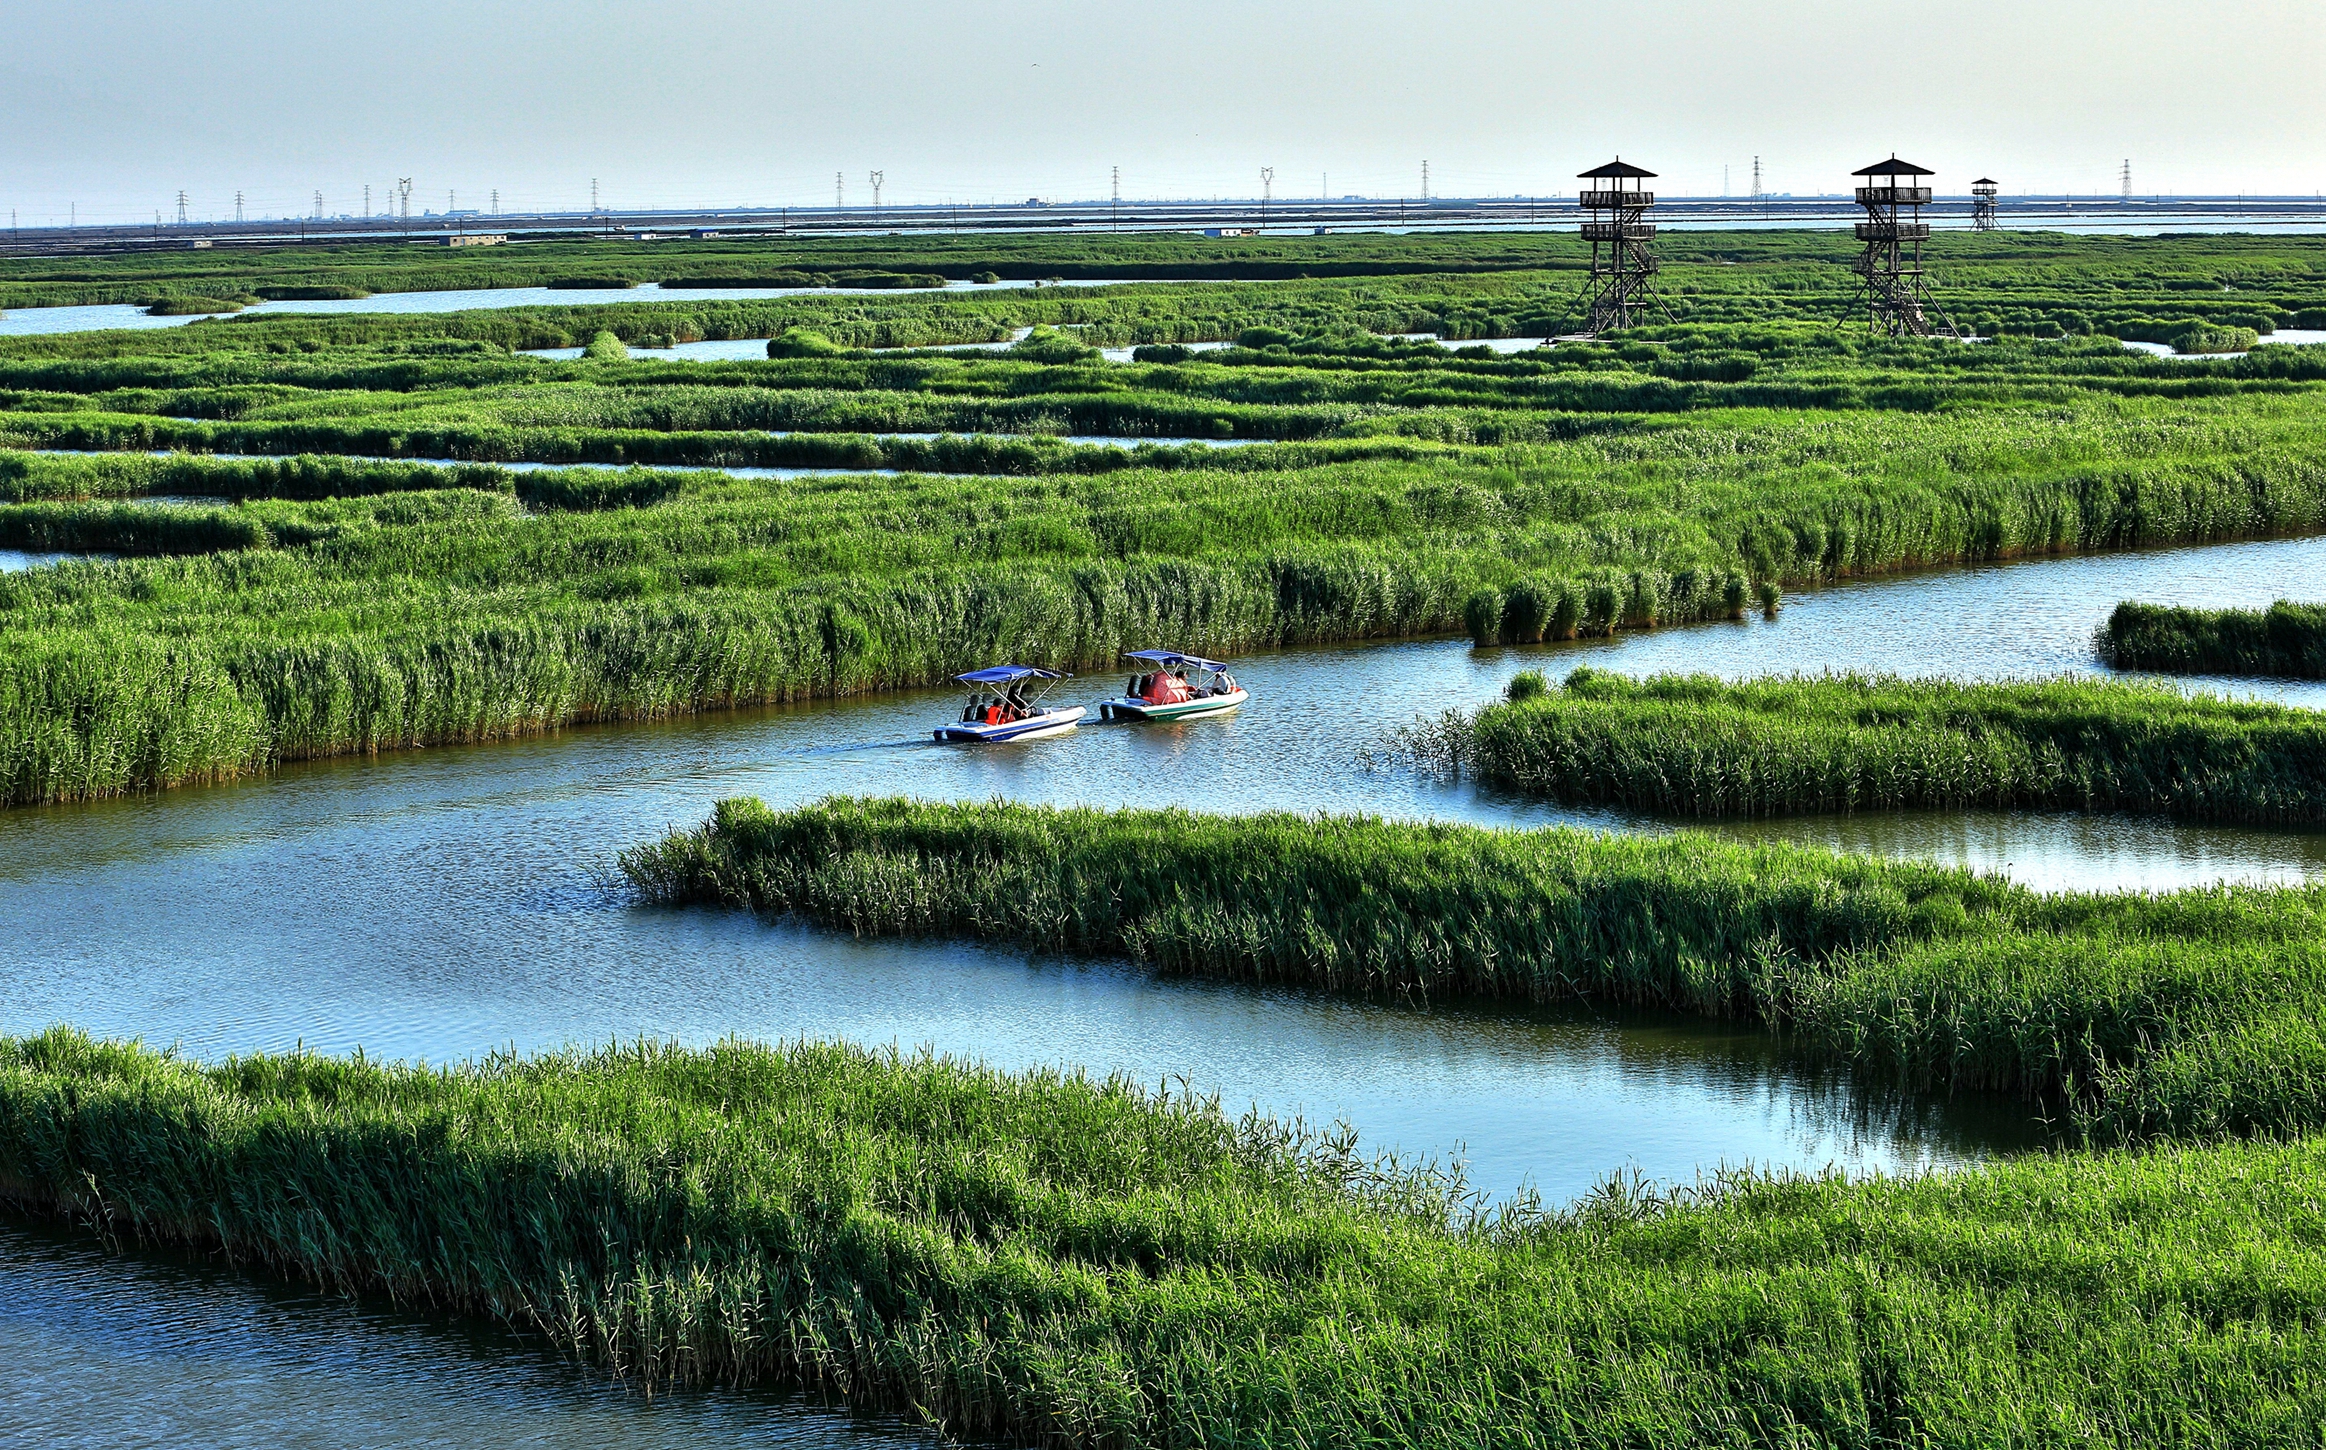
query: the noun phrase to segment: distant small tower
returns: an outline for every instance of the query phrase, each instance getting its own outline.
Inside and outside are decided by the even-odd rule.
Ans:
[[[1934,173],[1894,156],[1853,173],[1866,182],[1855,190],[1855,199],[1868,216],[1853,229],[1864,249],[1855,267],[1863,282],[1861,294],[1872,330],[1891,336],[1959,335],[1941,313],[1935,329],[1929,315],[1937,310],[1929,297],[1921,256],[1921,245],[1932,234],[1930,225],[1920,219],[1921,207],[1930,203],[1933,191],[1918,180]]]
[[[1641,183],[1657,174],[1618,159],[1578,175],[1591,184],[1580,193],[1579,204],[1589,214],[1580,231],[1592,248],[1590,277],[1579,303],[1585,333],[1593,335],[1627,326],[1642,318],[1650,306],[1663,308],[1652,287],[1658,267],[1649,247],[1657,229],[1645,216],[1655,203],[1654,193],[1642,190]]]
[[[1999,184],[1990,178],[1980,178],[1972,184],[1973,203],[1972,218],[1973,229],[1977,231],[1993,231],[1999,229],[1997,202]]]

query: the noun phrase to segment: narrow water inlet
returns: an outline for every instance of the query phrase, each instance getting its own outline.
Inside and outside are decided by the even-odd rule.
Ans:
[[[936,1438],[897,1422],[853,1417],[788,1395],[719,1391],[646,1394],[556,1356],[541,1345],[483,1322],[423,1315],[372,1300],[351,1300],[220,1262],[214,1255],[98,1245],[85,1234],[53,1225],[0,1220],[0,1351],[16,1369],[0,1383],[0,1421],[9,1442],[55,1450],[113,1450],[126,1445],[267,1445],[382,1450],[458,1445],[547,1450],[691,1450],[773,1445],[815,1450],[900,1450],[937,1445]]]

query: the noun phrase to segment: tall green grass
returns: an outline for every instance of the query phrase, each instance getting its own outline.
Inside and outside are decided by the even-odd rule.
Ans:
[[[2095,638],[2101,660],[2119,669],[2182,674],[2210,674],[2326,678],[2326,605],[2307,605],[2281,600],[2265,611],[2187,609],[2126,602],[2119,605]]]
[[[1762,599],[1797,583],[1940,562],[2282,532],[2326,523],[2326,474],[2292,445],[2310,425],[2299,412],[2240,411],[2132,429],[2117,421],[1866,420],[1841,426],[1767,414],[1488,453],[1414,444],[1301,445],[1315,451],[1156,470],[1138,454],[1093,477],[732,479],[723,475],[423,473],[392,465],[246,467],[249,491],[315,492],[471,482],[533,503],[535,517],[371,513],[372,527],[286,534],[294,515],[268,514],[274,546],[0,577],[0,676],[54,652],[81,661],[69,678],[109,699],[171,699],[142,677],[151,659],[191,657],[234,684],[238,718],[264,722],[192,773],[202,779],[308,756],[507,737],[585,720],[630,719],[939,682],[972,662],[1005,657],[1075,669],[1167,636],[1206,651],[1453,632],[1478,616],[1557,626],[1558,608],[1515,611],[1513,600],[1580,599],[1591,627],[1640,628],[1726,616],[1746,584]],[[108,735],[115,714],[58,704],[53,681],[0,685],[0,789],[14,802],[164,786]],[[61,724],[78,751],[31,750]]]
[[[1571,1210],[1470,1213],[1442,1180],[1365,1162],[1340,1135],[1322,1137],[1135,1086],[817,1045],[614,1050],[441,1071],[294,1055],[205,1066],[59,1031],[0,1042],[0,1186],[21,1205],[157,1240],[205,1244],[324,1283],[501,1317],[647,1384],[805,1383],[865,1410],[899,1409],[956,1436],[1075,1447],[1359,1445],[1385,1447],[2306,1444],[2326,1421],[2326,1268],[2322,1149],[2305,1142],[2027,1159],[1937,1177],[1849,1181],[1732,1175],[1666,1195],[1615,1183]]]
[[[541,286],[560,279],[658,280],[672,286],[810,277],[863,286],[895,285],[891,278],[1205,279],[1215,288],[1259,285],[1424,300],[1419,311],[1463,337],[1540,335],[1574,296],[1588,254],[1573,235],[1429,234],[1213,239],[1166,235],[1087,235],[721,238],[664,242],[643,251],[633,243],[580,239],[466,253],[375,243],[9,260],[0,266],[0,307],[149,300],[166,292],[224,299],[310,289],[372,292]],[[2197,323],[2268,330],[2326,312],[2326,251],[2315,238],[2288,236],[2091,237],[2009,233],[1934,237],[1928,254],[1945,297],[1982,336],[2144,335]],[[1831,321],[1846,309],[1850,239],[1830,231],[1676,232],[1658,240],[1667,301],[1688,322]],[[946,297],[947,306],[1010,306],[1025,293]],[[1241,325],[1285,325],[1282,317],[1246,316]],[[1379,327],[1375,331],[1440,331],[1440,327]]]
[[[1661,676],[1640,680],[1584,668],[1570,674],[1562,687],[1409,728],[1400,745],[1417,762],[1574,805],[1611,806],[1675,816],[1726,817],[1920,808],[1983,808],[2127,812],[2270,825],[2326,825],[2326,715],[2271,704],[2238,702],[2139,685],[2076,679],[1970,685],[1880,677],[1791,677],[1730,684],[1709,676]]]
[[[124,498],[142,495],[213,496],[235,500],[266,498],[315,499],[444,488],[511,492],[516,485],[509,471],[488,465],[441,467],[380,459],[312,455],[256,459],[184,454],[49,454],[0,451],[0,498],[12,502]]]
[[[1447,998],[1614,1001],[1761,1022],[1825,1061],[1921,1088],[2022,1092],[2097,1140],[2313,1129],[2326,1116],[2326,888],[2192,891],[2163,897],[2042,895],[1958,870],[1794,847],[1737,845],[1691,834],[1648,837],[1394,824],[1364,817],[1236,817],[836,799],[778,814],[752,800],[723,801],[708,824],[626,852],[622,867],[644,900],[790,911],[863,934],[930,934],[1015,941],[1043,951],[1127,956],[1162,972],[1425,1001]]]

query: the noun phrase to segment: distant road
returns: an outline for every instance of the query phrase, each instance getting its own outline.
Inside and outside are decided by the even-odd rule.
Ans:
[[[0,235],[0,255],[37,256],[179,248],[205,243],[217,247],[403,240],[437,245],[490,236],[531,239],[609,237],[655,240],[706,232],[739,237],[1063,232],[1134,232],[1262,229],[1272,236],[1327,230],[1570,229],[1581,219],[1571,197],[1302,201],[1204,201],[661,211],[300,219],[125,226],[27,227]],[[2000,199],[2000,219],[2006,228],[2119,230],[2183,225],[2211,230],[2326,224],[2326,206],[2316,197],[2191,197],[2160,199],[2008,197]],[[1842,226],[1864,214],[1844,196],[1750,199],[1663,197],[1654,218],[1666,226]],[[1970,198],[1940,198],[1927,215],[1943,230],[1969,227]]]

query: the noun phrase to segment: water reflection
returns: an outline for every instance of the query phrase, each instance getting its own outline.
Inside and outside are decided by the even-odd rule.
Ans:
[[[1044,285],[1028,281],[972,282],[956,281],[939,288],[776,287],[772,288],[675,288],[652,283],[629,289],[580,289],[522,287],[383,293],[364,298],[263,301],[246,307],[234,316],[281,314],[407,314],[524,307],[572,307],[626,303],[743,301],[806,296],[883,295],[914,292],[977,292],[1024,289]],[[151,316],[142,307],[128,304],[12,308],[0,315],[0,337],[124,329],[140,330],[187,325],[202,319],[197,316]],[[1066,284],[1078,288],[1137,285],[1137,279],[1090,279]]]
[[[133,1446],[204,1447],[519,1447],[523,1450],[708,1450],[722,1446],[895,1447],[934,1445],[937,1441],[894,1422],[852,1419],[791,1397],[730,1391],[645,1395],[556,1358],[540,1346],[474,1321],[447,1322],[233,1272],[205,1256],[141,1250],[109,1255],[64,1230],[0,1222],[0,1350],[11,1370],[0,1382],[0,1424],[6,1444],[94,1450]]]
[[[0,548],[0,573],[17,572],[75,560],[100,560],[113,556],[48,552],[33,552]]]

